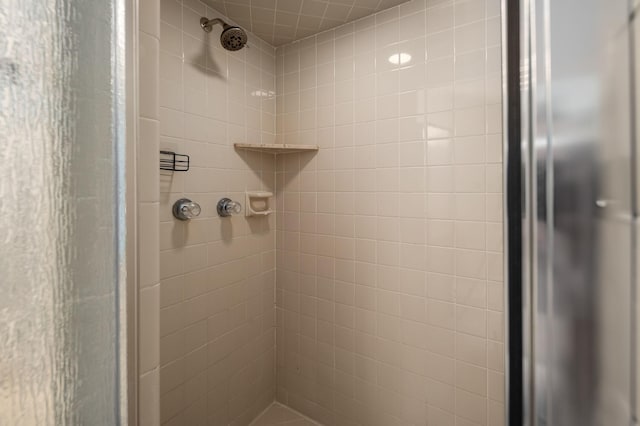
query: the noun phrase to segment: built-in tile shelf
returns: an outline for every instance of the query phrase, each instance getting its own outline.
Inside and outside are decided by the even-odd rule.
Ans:
[[[271,154],[286,154],[318,151],[319,147],[315,145],[289,144],[255,144],[235,143],[234,145],[236,149],[261,152]]]

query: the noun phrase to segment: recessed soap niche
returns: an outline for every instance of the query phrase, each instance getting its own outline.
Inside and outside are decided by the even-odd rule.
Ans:
[[[275,195],[271,192],[263,191],[247,191],[245,194],[245,217],[258,216],[267,216],[275,212],[270,208],[270,199]]]

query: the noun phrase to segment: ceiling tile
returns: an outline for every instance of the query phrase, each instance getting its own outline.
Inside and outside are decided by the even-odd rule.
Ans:
[[[300,11],[302,2],[299,0],[277,0],[277,10],[280,11],[289,12],[298,14]]]
[[[329,4],[325,13],[324,19],[329,19],[339,21],[346,22],[348,16],[353,6],[351,5],[347,5],[335,3],[336,4]]]
[[[312,0],[304,0],[302,5],[301,12],[302,15],[322,17],[327,8],[327,3],[322,1]]]
[[[276,6],[276,0],[251,0],[251,6],[254,7],[269,9],[275,10]]]
[[[355,5],[352,9],[348,18],[348,21],[351,21],[359,19],[372,14],[374,13],[374,10],[372,9],[356,6]]]
[[[251,15],[250,20],[252,23],[251,31],[255,32],[255,27],[257,23],[269,23],[273,25],[275,18],[275,9],[253,8],[251,10]]]
[[[301,39],[312,35],[318,32],[318,29],[308,29],[300,27],[298,27],[296,34],[296,39]]]
[[[299,15],[291,13],[283,12],[278,10],[276,13],[275,26],[290,27],[294,33],[297,26]]]
[[[350,6],[353,6],[355,2],[355,0],[332,0],[331,4],[338,4]]]
[[[377,10],[377,11],[381,10],[378,6],[380,2],[379,0],[355,0],[353,5],[357,6],[364,7]],[[220,0],[223,1],[225,0]]]
[[[317,31],[320,27],[321,22],[323,18],[316,16],[312,16],[300,15],[298,23],[298,29],[302,28],[307,29],[314,29]]]
[[[333,28],[405,2],[406,0],[202,0],[209,6],[240,24],[268,43],[278,46]]]

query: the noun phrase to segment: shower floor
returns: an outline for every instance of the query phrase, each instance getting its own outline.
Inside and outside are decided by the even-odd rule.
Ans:
[[[313,421],[301,414],[279,403],[275,402],[270,406],[252,422],[250,426],[272,426],[276,425],[297,426],[323,426]]]

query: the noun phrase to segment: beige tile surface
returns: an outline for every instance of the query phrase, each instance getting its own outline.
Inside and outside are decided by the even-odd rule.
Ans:
[[[413,0],[329,31],[277,48],[277,141],[289,144],[318,144],[321,150],[314,156],[302,154],[279,159],[276,170],[277,204],[277,400],[324,424],[380,425],[411,424],[501,425],[498,413],[504,404],[503,371],[502,195],[500,141],[499,0]]]
[[[275,137],[275,49],[251,34],[248,47],[234,53],[224,50],[219,43],[219,33],[205,34],[199,26],[199,17],[214,13],[198,0],[161,0],[159,70],[160,148],[191,156],[190,170],[185,173],[162,173],[159,179],[159,246],[160,300],[159,312],[161,425],[177,426],[201,424],[246,425],[275,399],[275,336],[274,321],[275,251],[275,217],[246,218],[242,215],[222,219],[216,214],[216,202],[225,196],[244,203],[245,190],[275,191],[275,170],[272,156],[253,152],[237,152],[233,142],[272,143]],[[177,221],[171,214],[172,204],[183,196],[199,203],[202,209],[200,216],[188,222]]]

